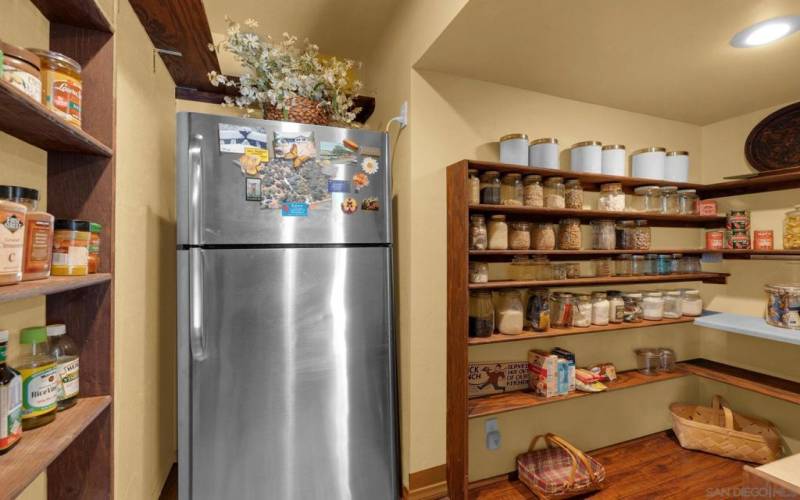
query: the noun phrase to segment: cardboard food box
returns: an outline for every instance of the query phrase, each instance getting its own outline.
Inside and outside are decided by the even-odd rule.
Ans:
[[[528,369],[530,373],[530,388],[534,390],[539,395],[547,397],[552,397],[558,395],[558,357],[545,351],[531,350],[528,354]]]
[[[502,362],[485,362],[469,363],[468,372],[468,397],[471,398],[499,393],[521,390],[527,388],[529,383],[528,370],[528,363],[524,361],[504,361]]]

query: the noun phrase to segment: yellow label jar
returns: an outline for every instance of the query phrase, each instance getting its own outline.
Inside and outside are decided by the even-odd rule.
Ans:
[[[80,220],[56,219],[55,225],[51,274],[55,276],[82,276],[88,274],[88,263],[89,245],[91,236],[90,229],[91,225],[90,221]]]
[[[43,104],[70,124],[81,127],[81,113],[82,87],[81,66],[71,58],[57,52],[35,49],[28,49],[38,56],[41,62],[42,94],[42,100]]]

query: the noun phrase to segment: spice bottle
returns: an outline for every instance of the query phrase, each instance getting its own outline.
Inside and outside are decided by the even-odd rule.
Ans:
[[[20,333],[20,343],[27,351],[18,360],[15,368],[20,372],[22,380],[22,430],[29,430],[52,422],[56,418],[58,389],[58,377],[55,360],[49,353],[46,328],[42,326],[25,328]]]
[[[88,249],[88,272],[91,274],[98,272],[100,265],[100,250],[102,226],[98,223],[92,221],[90,224],[90,241]]]
[[[25,231],[25,225],[24,221],[27,213],[27,208],[22,204],[0,199],[0,285],[8,285],[18,283],[22,278],[22,271]]]
[[[51,273],[56,276],[83,276],[88,274],[88,250],[90,239],[90,232],[91,226],[89,221],[79,220],[57,219],[55,225]]]
[[[55,358],[58,374],[58,412],[76,405],[79,392],[79,352],[75,343],[66,333],[66,326],[62,324],[52,324],[47,326],[47,334],[49,339],[51,356]]]
[[[20,376],[17,372],[7,366],[6,359],[7,353],[8,331],[0,331],[0,454],[6,453],[20,440],[22,433],[21,421],[22,405],[22,389]]]
[[[0,198],[24,205],[27,210],[25,218],[25,235],[23,253],[22,280],[26,281],[47,278],[50,274],[53,235],[54,217],[46,212],[38,211],[39,191],[34,189],[17,186],[0,186]]]

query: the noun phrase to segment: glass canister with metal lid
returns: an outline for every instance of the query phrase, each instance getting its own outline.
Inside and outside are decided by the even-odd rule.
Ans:
[[[496,327],[499,333],[507,335],[517,335],[522,333],[524,325],[524,311],[519,290],[513,289],[505,289],[500,291],[498,303],[496,310]]]
[[[678,188],[675,186],[664,186],[660,188],[661,194],[661,202],[662,206],[661,213],[666,214],[679,214],[679,200],[677,192]]]
[[[565,207],[572,209],[582,209],[583,207],[584,196],[583,189],[579,180],[576,179],[566,180],[565,187]]]
[[[495,171],[485,171],[480,177],[480,200],[481,204],[499,205],[501,201],[501,185],[499,177],[499,172]]]
[[[81,66],[74,60],[58,52],[36,49],[28,49],[39,57],[41,61],[42,95],[43,104],[60,117],[69,123],[81,128],[82,85]]]
[[[480,204],[480,180],[478,176],[478,171],[475,169],[468,169],[467,184],[466,182],[469,199],[469,204]]]
[[[791,329],[800,330],[800,283],[770,283],[765,286],[765,291],[767,294],[767,305],[765,315],[765,319],[768,324],[778,327]]]
[[[523,179],[523,204],[526,206],[539,208],[544,207],[544,191],[540,175],[526,175]]]
[[[547,208],[565,208],[565,188],[562,177],[548,177],[544,183],[544,206]]]
[[[633,205],[635,211],[655,213],[661,211],[661,192],[659,186],[641,186],[634,189]]]

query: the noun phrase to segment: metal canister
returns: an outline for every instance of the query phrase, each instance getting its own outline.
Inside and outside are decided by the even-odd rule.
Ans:
[[[727,217],[726,228],[730,230],[737,231],[750,230],[750,211],[745,209],[746,210],[729,210]]]
[[[527,319],[531,324],[533,330],[539,332],[548,331],[550,324],[550,316],[549,291],[546,289],[535,289],[529,294],[526,312]]]
[[[724,232],[721,230],[710,230],[705,232],[706,244],[706,249],[713,250],[722,250],[724,247]]]
[[[726,231],[727,237],[727,249],[750,249],[751,243],[749,230],[732,230],[730,229]]]

